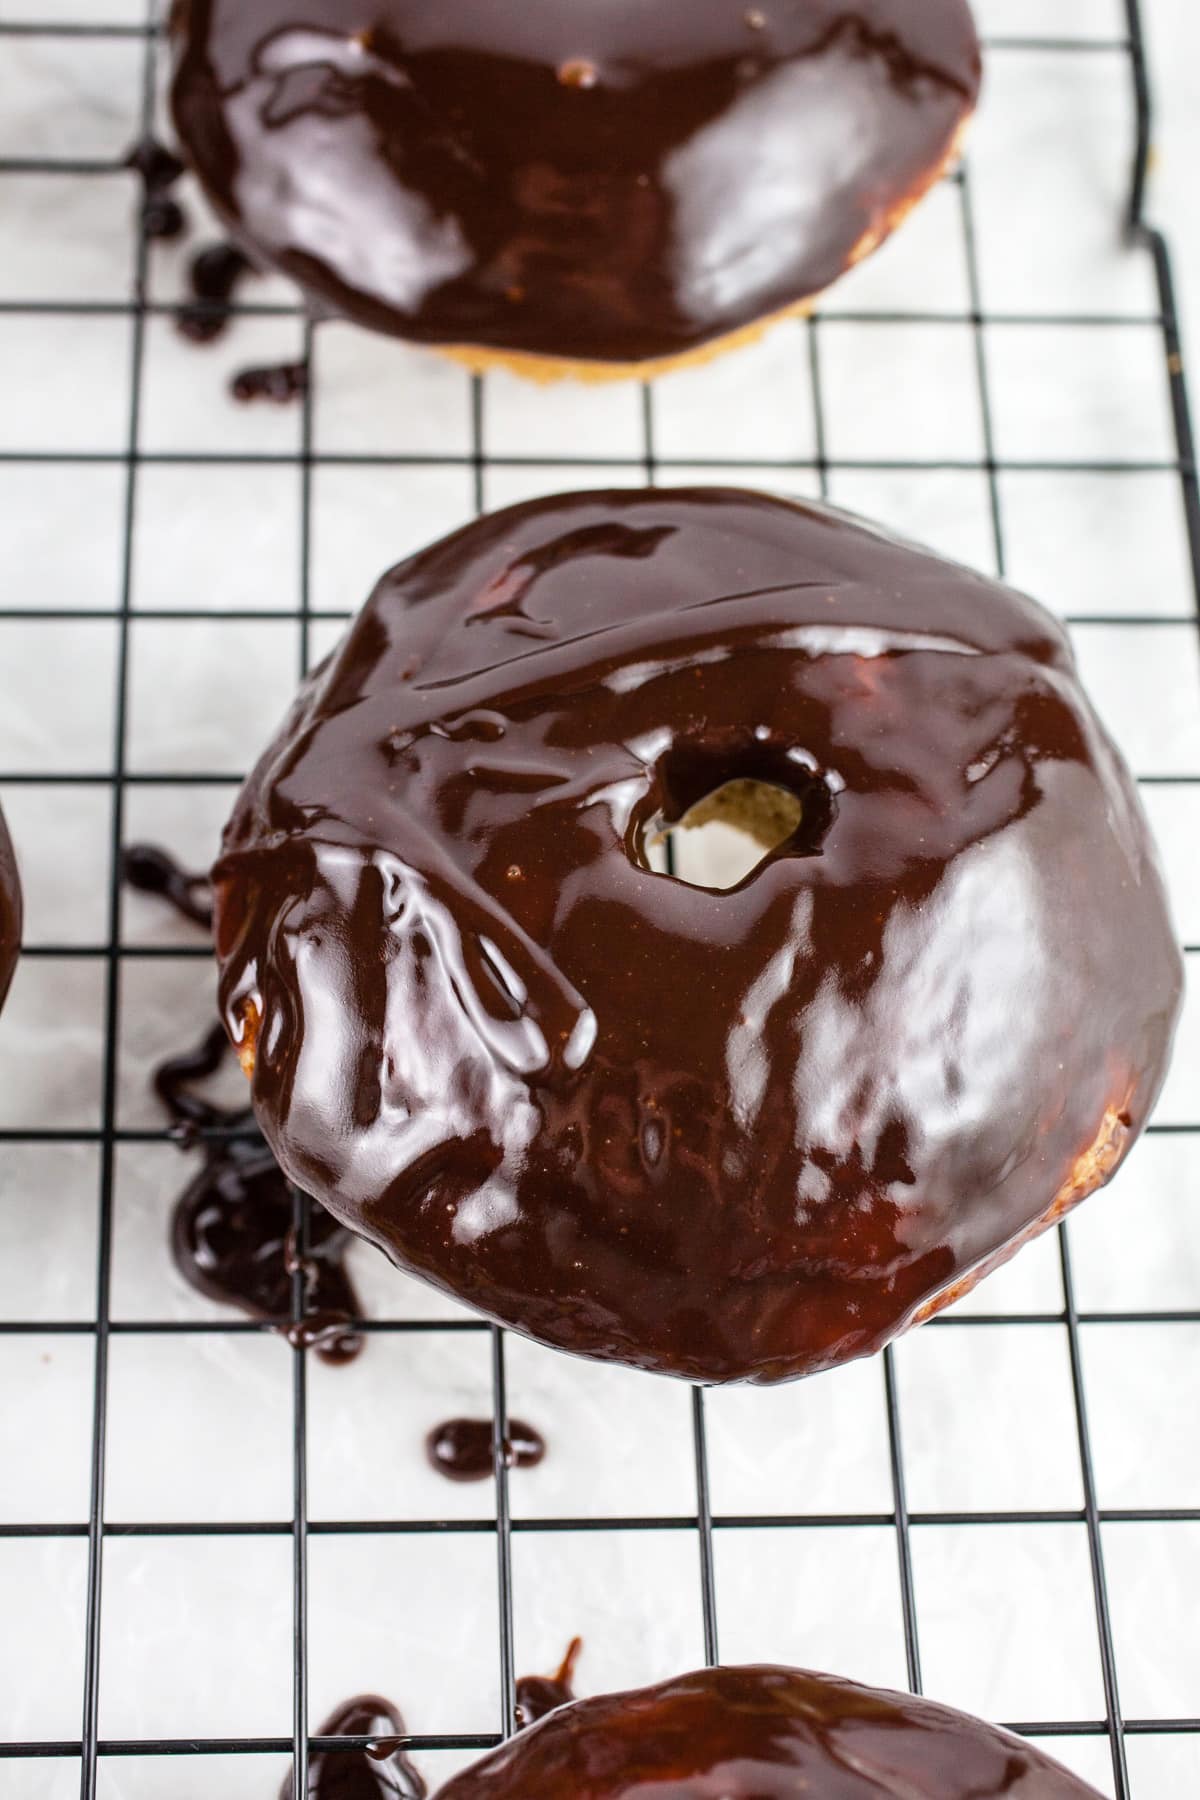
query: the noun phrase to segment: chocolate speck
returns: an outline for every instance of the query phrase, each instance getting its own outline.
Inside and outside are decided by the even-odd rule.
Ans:
[[[281,405],[289,403],[301,397],[308,391],[310,375],[308,361],[302,360],[277,365],[248,368],[237,373],[231,380],[231,393],[236,400],[246,403],[261,399]]]
[[[212,342],[225,331],[232,315],[232,302],[238,284],[251,268],[250,260],[237,247],[229,243],[216,243],[203,248],[192,260],[189,277],[193,298],[179,310],[176,321],[178,330],[194,343]]]
[[[186,220],[183,209],[167,192],[184,173],[184,165],[180,158],[152,136],[146,135],[134,144],[125,158],[125,166],[140,177],[143,190],[141,215],[143,232],[147,238],[164,240],[179,237],[185,228]]]
[[[121,857],[121,878],[138,892],[162,897],[186,920],[205,929],[212,928],[211,886],[207,872],[187,871],[171,853],[156,845],[139,843],[125,847]]]
[[[444,1422],[433,1429],[426,1438],[426,1453],[430,1466],[448,1479],[462,1483],[485,1480],[493,1471],[493,1422],[489,1419],[456,1418]],[[546,1452],[546,1442],[537,1430],[519,1419],[509,1419],[504,1459],[509,1468],[534,1467],[542,1461]]]
[[[182,235],[186,228],[186,217],[180,204],[168,195],[157,194],[145,198],[142,209],[142,228],[146,238],[161,241],[172,240]]]

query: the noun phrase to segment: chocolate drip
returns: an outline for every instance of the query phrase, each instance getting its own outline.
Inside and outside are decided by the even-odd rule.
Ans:
[[[344,1364],[360,1352],[364,1339],[348,1323],[362,1314],[359,1299],[343,1264],[352,1237],[316,1201],[310,1203],[307,1253],[301,1257],[295,1248],[293,1192],[256,1126],[251,1108],[227,1111],[192,1093],[190,1083],[216,1073],[231,1049],[225,1031],[218,1025],[191,1051],[162,1063],[154,1072],[154,1088],[174,1120],[173,1133],[186,1147],[203,1142],[205,1163],[175,1204],[170,1237],[175,1263],[188,1283],[210,1298],[237,1307],[255,1318],[276,1323],[294,1347],[315,1348],[324,1361]],[[293,1276],[303,1275],[305,1315],[299,1323],[291,1322]]]
[[[518,1679],[516,1685],[516,1720],[518,1727],[522,1729],[534,1724],[561,1706],[573,1703],[576,1698],[573,1688],[574,1673],[583,1647],[583,1639],[577,1636],[571,1640],[561,1664],[553,1676],[525,1676]]]
[[[323,1312],[314,1312],[278,1328],[280,1333],[295,1350],[315,1349],[324,1361],[334,1364],[345,1364],[355,1359],[363,1347],[363,1336],[351,1327],[348,1311],[331,1310]],[[312,1258],[305,1258],[306,1270],[316,1267]]]
[[[834,1678],[778,1666],[705,1669],[641,1691],[591,1698],[552,1712],[535,1730],[521,1733],[446,1784],[437,1800],[621,1800],[649,1800],[650,1795],[735,1800],[917,1800],[1100,1800],[1096,1792],[1029,1743],[980,1721],[912,1695],[875,1690]]]
[[[162,897],[186,920],[208,930],[212,924],[211,882],[207,873],[187,871],[171,853],[156,845],[136,844],[123,848],[121,859],[121,878],[137,891]]]
[[[193,1049],[163,1061],[153,1072],[152,1081],[156,1094],[172,1118],[171,1135],[186,1147],[196,1144],[202,1130],[254,1130],[252,1110],[227,1111],[216,1107],[192,1092],[190,1084],[215,1075],[221,1067],[229,1051],[228,1038],[223,1028],[217,1023]]]
[[[438,1425],[426,1437],[426,1454],[430,1465],[449,1480],[462,1483],[484,1480],[493,1473],[493,1421],[489,1419],[454,1418]],[[504,1446],[506,1465],[510,1468],[534,1467],[542,1461],[546,1452],[545,1440],[537,1430],[518,1419],[510,1419]]]
[[[290,0],[192,0],[174,13],[174,118],[193,165],[223,218],[327,309],[413,340],[618,365],[683,354],[803,302],[885,239],[945,167],[979,90],[979,44],[964,0],[797,0],[749,11],[739,0],[569,5],[560,0],[379,0],[367,17],[339,7],[307,10]]]
[[[176,317],[177,329],[195,343],[209,343],[223,334],[231,320],[235,290],[252,265],[243,252],[231,243],[217,243],[200,250],[191,262],[189,276],[193,299],[181,307]]]
[[[307,359],[278,365],[248,368],[236,373],[230,384],[232,396],[241,403],[248,403],[261,399],[280,405],[287,404],[302,397],[308,392],[310,373]]]
[[[533,501],[479,521],[387,573],[335,653],[316,673],[240,796],[215,876],[222,1009],[252,1071],[257,1114],[289,1175],[411,1269],[492,1317],[554,1346],[701,1380],[782,1380],[871,1352],[951,1298],[1111,1176],[1144,1123],[1163,1080],[1181,996],[1181,963],[1137,790],[1086,700],[1063,629],[1031,600],[832,511],[726,489],[575,494]],[[733,783],[785,789],[800,823],[731,889],[689,885],[651,867],[647,844]]]
[[[143,190],[141,213],[142,229],[146,238],[162,240],[173,239],[182,234],[186,225],[186,216],[182,208],[169,191],[184,172],[185,165],[177,156],[152,136],[145,136],[131,148],[125,160],[126,166],[140,177]]]
[[[315,1749],[309,1755],[307,1790],[308,1800],[426,1800],[429,1788],[401,1745],[406,1730],[402,1716],[390,1702],[372,1694],[355,1697],[337,1708],[322,1725],[317,1737],[365,1737],[372,1740],[366,1747],[347,1750]],[[294,1780],[290,1771],[280,1789],[280,1800],[294,1800]]]

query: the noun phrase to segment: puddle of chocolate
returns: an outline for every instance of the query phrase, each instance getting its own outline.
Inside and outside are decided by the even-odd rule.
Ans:
[[[143,192],[141,214],[143,232],[147,238],[165,240],[180,237],[186,226],[186,216],[182,208],[168,192],[185,171],[182,160],[151,135],[146,135],[133,144],[125,159],[125,165],[140,178]]]
[[[571,1641],[559,1668],[553,1676],[528,1676],[519,1678],[516,1684],[516,1722],[519,1729],[529,1727],[559,1707],[573,1702],[576,1698],[573,1688],[574,1674],[583,1645],[582,1637],[576,1636]]]
[[[343,1263],[352,1236],[314,1201],[310,1203],[308,1248],[303,1257],[296,1252],[292,1190],[254,1121],[252,1109],[221,1109],[192,1092],[189,1084],[215,1073],[231,1050],[225,1032],[217,1024],[193,1050],[161,1064],[154,1073],[154,1088],[173,1118],[176,1138],[186,1146],[203,1143],[205,1163],[177,1200],[172,1216],[171,1243],[175,1263],[188,1283],[211,1299],[235,1306],[255,1318],[274,1323],[295,1347],[313,1347],[326,1362],[345,1363],[360,1353],[365,1339],[347,1323],[362,1312],[359,1299]],[[305,1317],[290,1323],[293,1276],[299,1272],[305,1280]]]
[[[426,1437],[426,1454],[431,1467],[450,1480],[462,1483],[484,1480],[493,1473],[493,1423],[491,1419],[454,1418],[443,1422],[434,1428]],[[546,1442],[537,1430],[519,1419],[509,1419],[505,1443],[506,1463],[509,1468],[534,1467],[542,1461],[546,1452]]]
[[[252,1108],[222,1108],[194,1091],[194,1085],[216,1074],[232,1051],[224,1029],[217,1022],[193,1048],[160,1063],[151,1076],[155,1092],[171,1118],[170,1134],[183,1148],[203,1147],[204,1163],[174,1205],[170,1233],[172,1253],[183,1278],[204,1295],[276,1326],[295,1348],[314,1348],[327,1363],[348,1363],[362,1350],[365,1339],[349,1323],[361,1314],[361,1304],[343,1263],[353,1237],[313,1199],[309,1205],[307,1250],[301,1255],[295,1237],[293,1192],[257,1126]],[[159,896],[190,922],[211,930],[211,893],[207,875],[189,871],[162,847],[143,843],[122,849],[121,876],[139,891]],[[293,1281],[298,1274],[304,1279],[304,1317],[291,1321]]]
[[[361,1695],[347,1701],[334,1711],[315,1735],[322,1737],[365,1737],[373,1740],[367,1747],[341,1751],[313,1750],[308,1761],[307,1800],[426,1800],[429,1788],[401,1746],[405,1728],[401,1715],[390,1702],[375,1695]],[[294,1800],[294,1781],[290,1771],[281,1787],[279,1800]]]
[[[193,257],[188,274],[193,298],[181,307],[176,316],[177,329],[195,343],[210,343],[224,332],[230,322],[235,291],[242,278],[251,271],[252,266],[248,258],[233,244],[222,242],[206,246]]]
[[[309,385],[309,366],[306,359],[277,365],[247,368],[236,374],[231,380],[230,389],[233,398],[242,403],[265,400],[281,406],[301,398],[307,393]]]
[[[210,930],[213,918],[210,880],[207,873],[187,871],[171,853],[156,845],[138,843],[124,848],[121,857],[121,878],[139,892],[163,897],[185,920]],[[213,1073],[215,1068],[197,1073]]]

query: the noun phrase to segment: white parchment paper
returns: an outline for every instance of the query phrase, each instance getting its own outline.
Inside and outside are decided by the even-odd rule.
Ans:
[[[1200,946],[1200,784],[1200,692],[1200,667],[1151,264],[1118,238],[1133,120],[1127,62],[1119,48],[1080,54],[995,49],[968,172],[978,260],[966,256],[961,190],[944,182],[891,245],[830,295],[816,337],[830,497],[990,571],[997,562],[971,310],[1044,320],[988,324],[984,342],[1006,571],[1075,626],[1084,676],[1138,774],[1163,849],[1182,941]],[[0,1127],[33,1137],[0,1145],[0,1318],[42,1328],[0,1336],[0,1523],[83,1524],[92,1464],[93,1336],[47,1329],[95,1319],[106,998],[107,897],[130,410],[134,186],[123,174],[0,176],[0,302],[60,301],[61,311],[0,313],[0,593],[30,617],[0,619],[0,769],[26,887],[29,946],[0,1028]],[[300,471],[301,411],[232,404],[231,371],[298,355],[303,323],[290,311],[243,318],[220,344],[197,351],[156,314],[145,325],[131,550],[124,838],[160,841],[195,866],[211,859],[234,786],[295,691],[306,500],[314,659],[385,567],[475,511],[471,389],[453,364],[334,324],[316,334],[311,487]],[[919,1523],[911,1545],[924,1685],[933,1696],[1009,1722],[1094,1723],[1105,1711],[1067,1334],[1063,1324],[955,1326],[953,1316],[895,1353],[908,1506],[918,1515],[1053,1513],[1054,1523]],[[423,1434],[446,1415],[492,1410],[489,1335],[438,1331],[377,1336],[351,1368],[308,1367],[308,1507],[312,1521],[446,1520],[434,1535],[314,1534],[308,1549],[310,1726],[357,1689],[389,1694],[421,1734],[490,1732],[500,1728],[496,1556],[492,1486],[449,1487],[424,1464]],[[511,1477],[516,1665],[548,1672],[581,1632],[580,1692],[652,1681],[703,1661],[697,1532],[621,1523],[696,1515],[691,1398],[683,1386],[580,1362],[507,1339],[508,1406],[547,1434],[547,1461]],[[783,1659],[903,1687],[906,1668],[883,1368],[877,1360],[782,1391],[714,1393],[706,1403],[713,1512],[726,1519],[821,1515],[819,1526],[722,1526],[715,1535],[720,1647],[725,1660]],[[292,1728],[292,1542],[288,1535],[106,1538],[99,1728],[103,1739],[288,1736]],[[292,1353],[270,1336],[115,1334],[110,1342],[105,1517],[110,1523],[286,1521],[292,1517]],[[156,903],[129,894],[122,903],[109,1308],[114,1322],[215,1321],[230,1316],[183,1285],[166,1250],[169,1206],[190,1173],[147,1084],[154,1062],[198,1038],[213,1013],[213,972],[193,933]],[[1165,1317],[1121,1325],[1090,1317],[1079,1336],[1100,1508],[1108,1513],[1200,1507],[1200,1329]],[[788,495],[822,491],[806,327],[790,324],[740,354],[657,384],[652,399],[659,481],[752,481]],[[1148,1136],[1119,1178],[1069,1224],[1077,1304],[1085,1315],[1200,1309],[1196,1139],[1182,1131]],[[1132,1719],[1200,1713],[1200,1523],[1121,1518],[1102,1527],[1122,1707]],[[88,1543],[79,1534],[0,1540],[0,1739],[79,1739]],[[635,385],[530,387],[496,374],[483,396],[484,502],[645,478],[642,393]],[[116,158],[137,132],[142,50],[137,38],[0,39],[0,155]],[[103,1800],[263,1800],[277,1790],[283,1758],[106,1758]],[[1117,0],[986,0],[980,18],[992,35],[1120,38]],[[1062,1313],[1058,1245],[1043,1240],[961,1306],[961,1314]],[[1130,1739],[1135,1800],[1164,1800],[1200,1789],[1200,1739],[1171,1734]],[[374,1315],[449,1325],[468,1315],[358,1247],[351,1266]],[[1200,1125],[1200,1013],[1190,1000],[1158,1123]],[[0,1762],[2,1800],[43,1800],[78,1792],[78,1762],[67,1758]],[[0,0],[0,17],[136,22],[136,0]],[[1104,1738],[1062,1735],[1050,1747],[1111,1794]],[[192,241],[152,252],[151,298],[176,301]],[[251,302],[291,309],[286,283],[249,288]],[[438,1779],[470,1757],[445,1751],[417,1758]],[[538,1531],[539,1519],[586,1519],[589,1531]],[[198,608],[242,615],[217,621],[165,616]]]

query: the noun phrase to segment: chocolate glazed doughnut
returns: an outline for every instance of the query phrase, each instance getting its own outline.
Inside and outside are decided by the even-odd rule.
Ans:
[[[1080,688],[1065,633],[1035,602],[835,512],[731,490],[586,493],[535,501],[481,520],[385,575],[335,654],[315,673],[240,796],[215,873],[223,1016],[250,1073],[261,1127],[289,1176],[396,1260],[498,1320],[562,1348],[706,1381],[787,1379],[870,1352],[962,1291],[1111,1175],[1145,1122],[1164,1075],[1183,979],[1154,852],[1131,779]],[[737,887],[716,892],[652,871],[646,846],[653,833],[730,781],[775,783],[799,801],[800,823]]]
[[[6,997],[17,962],[22,928],[22,897],[16,860],[3,815],[0,813],[0,1006]]]
[[[557,0],[220,0],[176,0],[173,110],[183,148],[220,215],[248,249],[293,277],[322,307],[411,340],[568,364],[629,365],[677,358],[804,302],[882,242],[951,159],[980,87],[979,44],[965,0],[767,0],[758,8],[739,0]]]
[[[1100,1800],[1096,1791],[1017,1737],[930,1701],[783,1667],[752,1666],[709,1669],[636,1692],[587,1699],[559,1709],[465,1770],[441,1790],[437,1800],[652,1800],[850,1800],[1074,1800]]]

